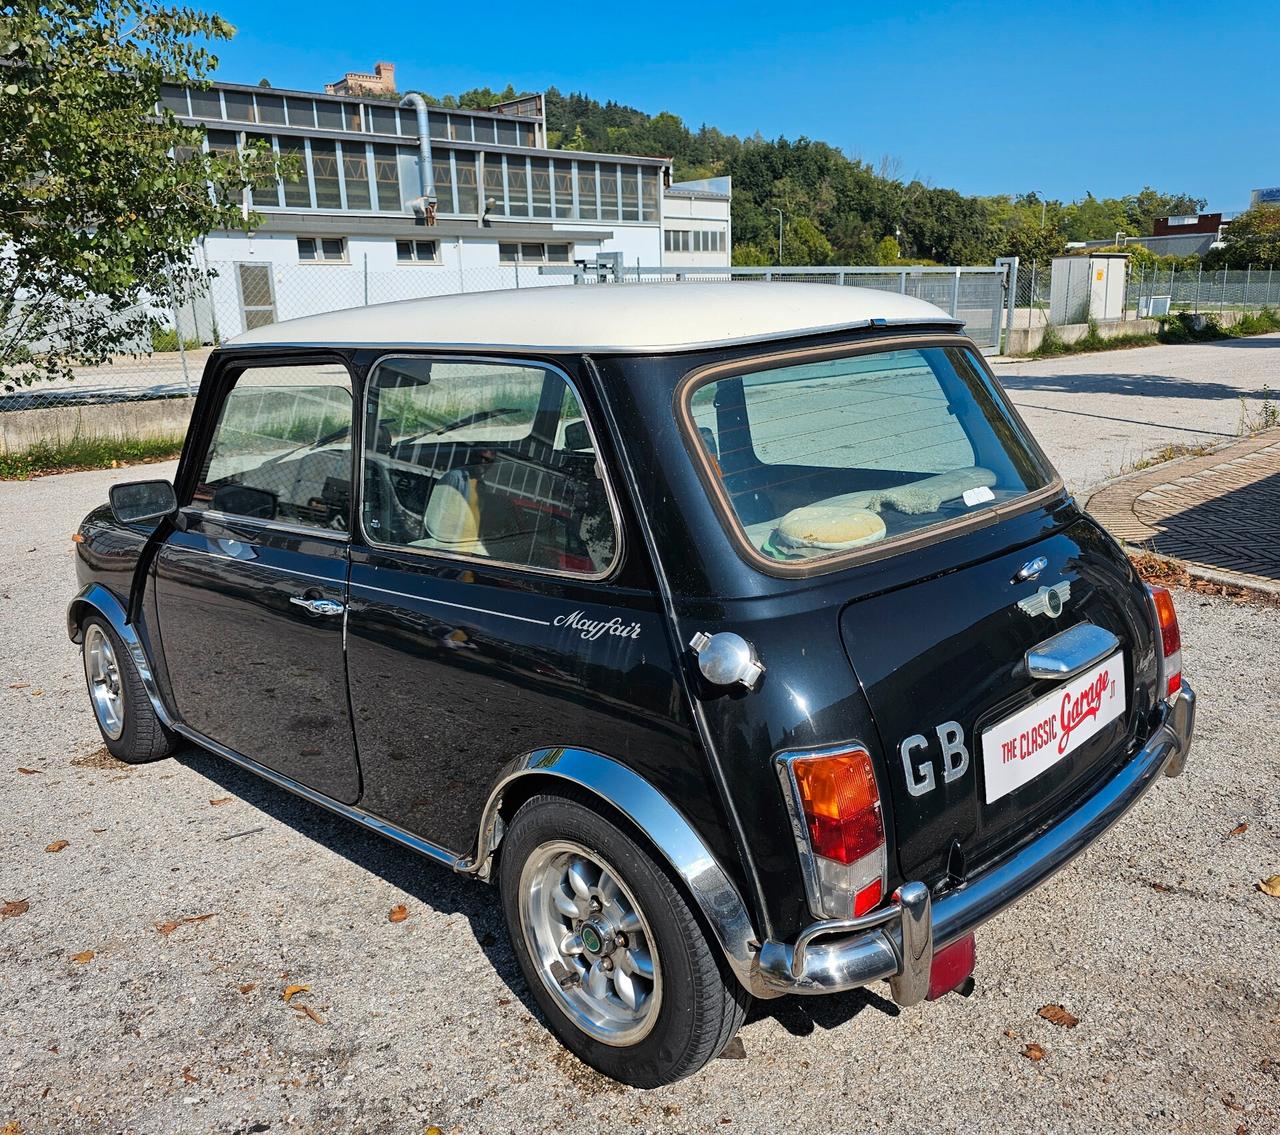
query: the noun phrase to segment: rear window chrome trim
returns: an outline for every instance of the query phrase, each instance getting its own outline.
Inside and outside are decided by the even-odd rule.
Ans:
[[[798,348],[714,363],[691,370],[677,383],[674,395],[674,410],[685,449],[737,554],[752,567],[774,578],[801,579],[828,574],[859,563],[868,563],[908,552],[1033,511],[1065,493],[1064,483],[971,339],[959,333],[897,335],[868,341]],[[700,439],[691,409],[692,394],[711,381],[812,361],[927,347],[964,348],[1000,393],[1004,409],[1020,428],[1034,456],[1053,474],[1048,484],[1007,503],[997,503],[906,536],[806,561],[788,563],[765,556],[750,541]]]
[[[429,347],[418,350],[392,350],[377,356],[365,371],[360,407],[359,472],[355,478],[356,490],[354,530],[369,549],[396,554],[403,553],[426,560],[439,559],[466,564],[479,569],[517,572],[584,583],[608,582],[620,573],[625,553],[625,537],[622,515],[604,455],[600,448],[597,433],[578,385],[559,363],[533,357],[526,358],[478,354],[453,354]],[[370,536],[364,523],[365,451],[364,427],[367,422],[373,377],[383,363],[396,359],[425,359],[447,362],[471,362],[493,365],[508,365],[551,372],[558,376],[574,394],[591,440],[615,531],[615,547],[613,559],[602,572],[586,573],[523,565],[500,560],[408,545],[380,542]]]

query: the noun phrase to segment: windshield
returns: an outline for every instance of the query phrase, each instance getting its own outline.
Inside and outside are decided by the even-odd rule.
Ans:
[[[1011,502],[1054,482],[1052,470],[972,351],[954,345],[857,354],[706,379],[695,385],[684,403],[706,466],[731,511],[739,532],[755,555],[779,564],[803,564],[917,536]]]

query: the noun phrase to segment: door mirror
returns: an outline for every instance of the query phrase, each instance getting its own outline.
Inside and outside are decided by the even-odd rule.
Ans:
[[[115,520],[122,524],[137,524],[161,519],[174,513],[177,508],[176,494],[172,484],[165,480],[150,480],[113,485],[109,491],[110,504]]]

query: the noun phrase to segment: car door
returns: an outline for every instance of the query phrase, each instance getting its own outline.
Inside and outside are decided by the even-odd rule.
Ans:
[[[679,770],[681,799],[713,800],[714,792],[688,754],[692,739],[689,714],[677,682],[664,615],[644,556],[626,531],[579,397],[563,370],[544,364],[406,356],[379,360],[365,382],[362,532],[353,544],[348,650],[351,697],[365,787],[361,806],[457,853],[471,850],[480,810],[503,766],[514,757],[557,746],[587,746],[643,768]]]
[[[352,387],[350,373],[339,359],[283,365],[245,365],[233,373],[177,526],[157,551],[154,574],[160,637],[175,707],[183,723],[215,742],[340,801],[352,804],[359,796],[360,782],[347,695],[344,650],[351,503]]]

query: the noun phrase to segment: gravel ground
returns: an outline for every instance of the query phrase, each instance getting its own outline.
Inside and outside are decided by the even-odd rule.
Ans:
[[[994,370],[1073,492],[1083,491],[1132,468],[1136,462],[1169,444],[1197,445],[1222,442],[1238,435],[1245,420],[1257,421],[1269,389],[1271,403],[1280,405],[1280,334],[1202,344],[1163,345],[1040,360],[993,361]]]
[[[119,470],[0,485],[0,548],[5,578],[0,626],[4,823],[0,828],[0,899],[30,907],[0,921],[0,1132],[424,1132],[533,1132],[585,1127],[620,1131],[829,1131],[834,1121],[860,1131],[1263,1133],[1280,1131],[1280,902],[1254,890],[1256,880],[1280,871],[1275,724],[1280,718],[1280,649],[1276,611],[1181,593],[1185,664],[1201,696],[1200,729],[1186,775],[1158,785],[1099,846],[980,932],[975,995],[897,1011],[882,988],[835,997],[760,1004],[741,1033],[743,1058],[718,1060],[690,1081],[643,1093],[602,1079],[563,1050],[541,1024],[506,945],[496,896],[199,751],[134,769],[105,756],[83,690],[77,651],[63,634],[63,605],[73,586],[70,532]],[[1073,1029],[1048,1022],[1037,1011],[1056,1002],[1080,1020]],[[280,994],[291,983],[310,987],[286,1005]],[[402,903],[409,917],[392,924],[387,912]]]

